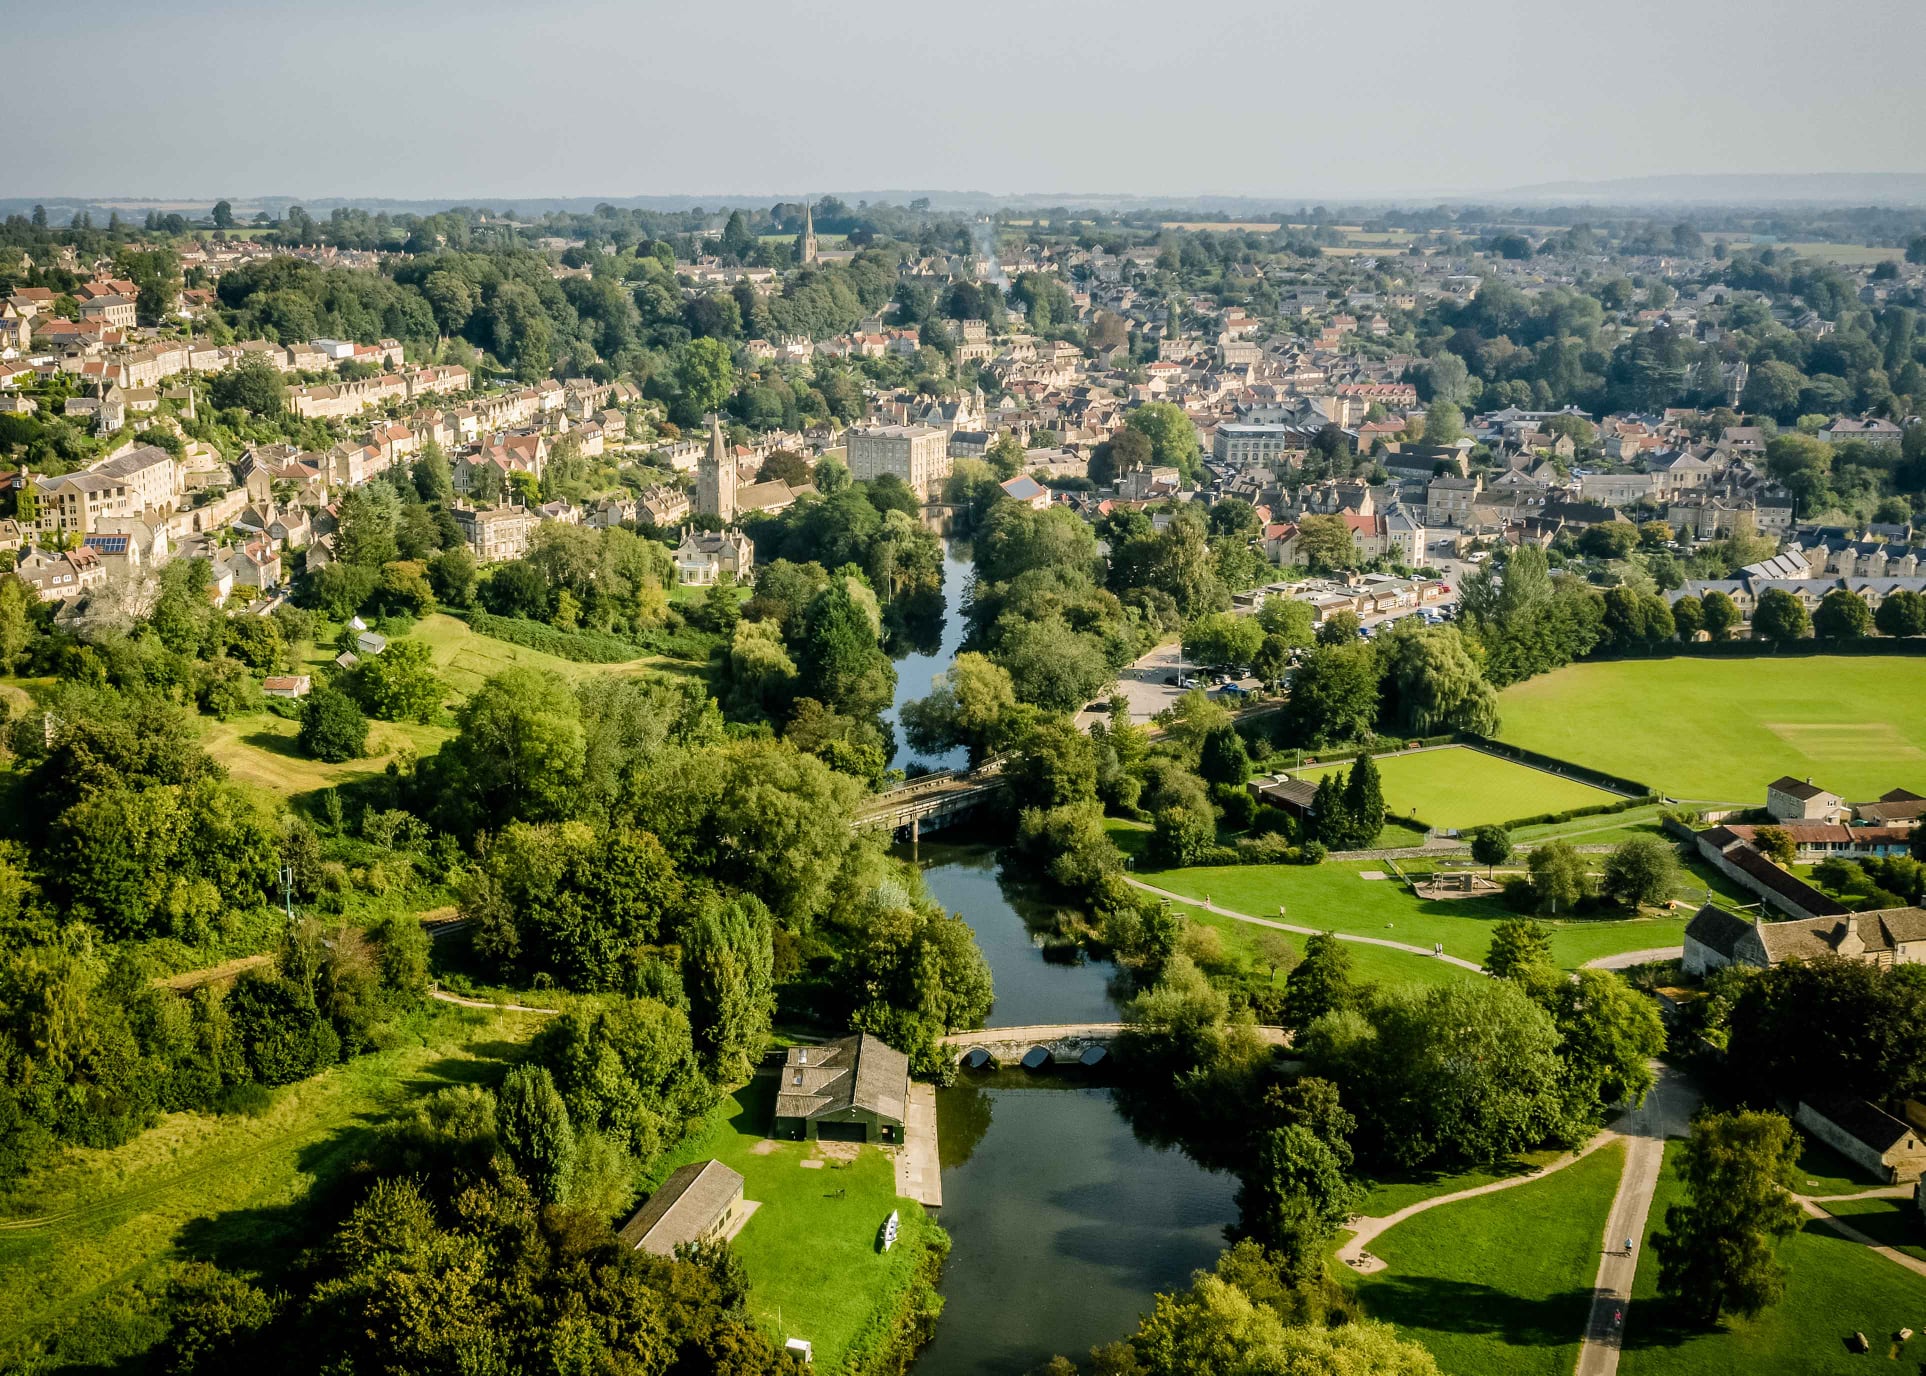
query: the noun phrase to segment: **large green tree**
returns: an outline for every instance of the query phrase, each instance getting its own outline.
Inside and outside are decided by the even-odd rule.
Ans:
[[[1710,1326],[1729,1313],[1751,1318],[1779,1301],[1785,1293],[1786,1270],[1777,1255],[1778,1244],[1798,1230],[1803,1217],[1792,1194],[1800,1145],[1789,1121],[1776,1113],[1742,1112],[1706,1116],[1696,1121],[1675,1165],[1686,1197],[1666,1210],[1665,1229],[1652,1238],[1660,1263],[1660,1292],[1675,1298],[1690,1317]]]

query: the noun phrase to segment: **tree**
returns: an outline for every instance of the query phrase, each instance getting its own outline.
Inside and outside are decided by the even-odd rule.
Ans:
[[[1534,893],[1540,906],[1548,906],[1554,914],[1562,907],[1569,912],[1588,892],[1590,880],[1582,857],[1566,842],[1555,840],[1541,844],[1528,854],[1527,864]]]
[[[1346,645],[1317,647],[1306,658],[1293,680],[1289,713],[1300,739],[1318,747],[1362,739],[1369,735],[1378,712],[1379,664],[1371,646],[1354,640]]]
[[[1275,691],[1290,671],[1292,650],[1289,641],[1282,635],[1266,634],[1260,643],[1257,653],[1250,661],[1251,671],[1266,688]]]
[[[756,897],[746,895],[730,900],[711,897],[699,907],[683,935],[684,984],[687,988],[694,1041],[709,1076],[721,1084],[746,1079],[763,1050],[775,1004],[771,919],[767,908]]]
[[[1507,829],[1498,825],[1485,825],[1474,830],[1470,839],[1471,852],[1474,860],[1487,865],[1489,874],[1498,864],[1509,862],[1513,853],[1512,841]]]
[[[1512,918],[1501,921],[1494,927],[1485,965],[1487,972],[1495,978],[1530,980],[1532,974],[1542,975],[1556,970],[1550,947],[1551,930],[1542,923],[1529,919]]]
[[[1355,848],[1370,847],[1383,827],[1386,811],[1380,774],[1373,758],[1368,752],[1360,752],[1354,760],[1343,794],[1343,808],[1351,829]]]
[[[1385,642],[1388,665],[1385,689],[1400,724],[1422,736],[1457,730],[1493,736],[1499,727],[1497,692],[1487,680],[1457,626],[1439,626],[1398,633]]]
[[[1803,603],[1793,594],[1782,589],[1772,588],[1763,593],[1756,604],[1752,620],[1753,635],[1777,645],[1781,645],[1810,636],[1813,630],[1812,620]]]
[[[368,713],[384,721],[432,722],[439,713],[447,688],[436,672],[427,643],[411,639],[391,641],[382,653],[364,658],[356,667],[351,679],[354,694]]]
[[[1873,613],[1861,595],[1848,589],[1836,588],[1826,593],[1810,619],[1814,633],[1819,638],[1837,640],[1863,638],[1871,633],[1874,627]]]
[[[501,1143],[518,1173],[526,1180],[536,1197],[546,1203],[562,1203],[568,1196],[575,1137],[567,1108],[547,1066],[523,1064],[510,1069],[498,1091],[496,1118]]]
[[[1633,989],[1623,977],[1612,971],[1581,969],[1570,977],[1557,976],[1539,987],[1538,998],[1548,1006],[1561,1037],[1560,1050],[1573,1100],[1572,1111],[1592,1125],[1602,1120],[1605,1109],[1617,1103],[1639,1104],[1656,1080],[1649,1062],[1664,1051],[1667,1033],[1655,1000]]]
[[[1169,402],[1150,402],[1130,412],[1125,421],[1126,426],[1143,434],[1150,441],[1154,465],[1177,467],[1185,482],[1194,482],[1201,461],[1196,428],[1181,407]]]
[[[1688,643],[1696,639],[1698,632],[1704,628],[1704,607],[1701,598],[1687,594],[1676,598],[1671,604],[1675,633],[1680,641]]]
[[[485,682],[458,710],[459,733],[433,759],[442,777],[435,794],[439,806],[464,830],[497,827],[514,820],[544,820],[566,816],[579,801],[578,788],[584,764],[585,744],[579,703],[560,679],[532,669],[510,669]]]
[[[1324,1019],[1304,1037],[1304,1053],[1314,1073],[1336,1079],[1360,1122],[1360,1154],[1406,1167],[1494,1161],[1549,1140],[1568,1141],[1583,1135],[1575,1129],[1555,1022],[1519,981],[1488,979],[1427,988],[1407,985],[1384,990],[1364,1009],[1363,1019]]]
[[[1676,1298],[1689,1315],[1707,1325],[1716,1324],[1724,1312],[1751,1318],[1783,1298],[1786,1272],[1776,1253],[1778,1244],[1798,1230],[1803,1217],[1794,1197],[1798,1143],[1789,1121],[1776,1113],[1740,1112],[1703,1117],[1695,1121],[1676,1163],[1687,1197],[1667,1209],[1664,1230],[1651,1239],[1660,1262],[1660,1292]]]
[[[1199,618],[1186,628],[1183,638],[1183,652],[1186,657],[1206,667],[1222,669],[1250,666],[1262,644],[1264,631],[1255,618],[1219,611]]]
[[[1149,437],[1142,429],[1127,427],[1118,430],[1092,450],[1086,474],[1098,489],[1108,489],[1122,476],[1149,468],[1154,461],[1154,451]]]
[[[210,400],[218,409],[241,408],[262,417],[276,417],[284,410],[285,387],[279,370],[260,357],[250,357],[234,368],[216,375],[210,386]]]
[[[1423,431],[1423,443],[1434,446],[1448,446],[1456,444],[1464,436],[1464,417],[1458,407],[1449,400],[1439,399],[1431,403],[1426,412]]]
[[[1342,517],[1337,515],[1311,514],[1299,519],[1296,546],[1298,556],[1312,571],[1337,572],[1356,567],[1360,561],[1354,536]]]
[[[1669,900],[1678,886],[1680,870],[1674,846],[1659,837],[1632,837],[1623,842],[1606,858],[1602,875],[1602,887],[1607,894],[1631,907],[1655,905]]]
[[[301,723],[297,741],[303,751],[312,758],[339,764],[366,754],[368,723],[360,708],[349,695],[325,683],[316,683],[303,703]]]
[[[1243,739],[1234,726],[1226,724],[1212,729],[1206,734],[1199,755],[1198,774],[1209,783],[1242,789],[1249,778],[1252,763]]]
[[[1259,928],[1253,939],[1253,953],[1258,963],[1267,969],[1270,982],[1274,985],[1277,972],[1282,968],[1288,974],[1301,958],[1294,945],[1284,933],[1273,928]]]
[[[224,198],[217,201],[212,208],[211,218],[214,228],[225,230],[233,228],[235,222],[231,202]]]
[[[1797,857],[1797,845],[1788,831],[1778,826],[1763,826],[1754,833],[1754,844],[1764,855],[1782,865],[1789,866],[1795,862]]]
[[[1293,1027],[1301,1030],[1328,1014],[1344,1011],[1356,1003],[1358,996],[1352,973],[1352,958],[1344,942],[1330,931],[1306,938],[1303,958],[1287,975],[1285,1002],[1287,1022]]]
[[[693,419],[705,414],[719,411],[734,389],[735,381],[734,365],[728,347],[718,339],[693,339],[685,348],[676,370],[676,378],[684,413]]]
[[[1701,601],[1703,627],[1712,641],[1722,641],[1740,622],[1740,615],[1736,604],[1730,596],[1722,591],[1714,590],[1704,594]]]
[[[1308,603],[1296,598],[1282,597],[1267,597],[1258,613],[1258,623],[1267,636],[1278,636],[1289,649],[1309,648],[1315,641],[1312,607]]]
[[[1926,596],[1907,589],[1899,589],[1889,594],[1882,600],[1875,616],[1875,625],[1880,634],[1897,638],[1926,635]]]

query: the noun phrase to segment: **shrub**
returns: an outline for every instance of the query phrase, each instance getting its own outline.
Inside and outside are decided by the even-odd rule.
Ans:
[[[615,637],[592,631],[568,631],[519,617],[507,617],[477,612],[469,618],[470,628],[477,633],[575,662],[609,664],[626,662],[638,658],[642,652],[638,647]]]
[[[1247,863],[1293,863],[1299,860],[1300,852],[1285,835],[1271,832],[1242,838],[1237,842],[1236,849],[1240,859]]]
[[[1313,865],[1321,863],[1328,854],[1328,849],[1323,843],[1313,840],[1305,842],[1299,849],[1299,858],[1302,864]]]

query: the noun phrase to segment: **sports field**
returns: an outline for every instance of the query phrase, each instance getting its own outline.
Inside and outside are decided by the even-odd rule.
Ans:
[[[1773,660],[1680,658],[1579,664],[1509,687],[1501,696],[1502,740],[1648,784],[1671,796],[1699,801],[1763,803],[1765,783],[1783,775],[1806,778],[1851,799],[1871,799],[1894,787],[1926,788],[1926,660],[1909,657],[1805,656]]]
[[[1569,779],[1460,746],[1378,758],[1388,818],[1414,818],[1435,827],[1460,830],[1524,817],[1613,802],[1618,795]],[[1348,775],[1349,763],[1331,762],[1294,771],[1301,777],[1314,781],[1338,768]]]

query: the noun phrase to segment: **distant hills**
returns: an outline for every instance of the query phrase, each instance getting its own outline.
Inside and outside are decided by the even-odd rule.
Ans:
[[[1487,196],[1449,198],[1455,200],[1595,201],[1615,205],[1639,204],[1754,205],[1842,204],[1892,206],[1926,205],[1926,173],[1812,173],[1808,174],[1686,174],[1605,180],[1553,182],[1512,188]]]
[[[1627,208],[1667,206],[1748,207],[1832,205],[1899,207],[1926,206],[1926,173],[1827,173],[1795,174],[1709,173],[1548,182],[1475,192],[1427,189],[1372,196],[1321,195],[1261,196],[1206,194],[1147,195],[1112,192],[1034,192],[999,194],[971,190],[891,189],[829,192],[849,204],[884,202],[900,206],[924,199],[936,211],[981,213],[1036,208],[1118,212],[1161,210],[1243,218],[1277,217],[1320,204],[1345,210],[1449,204],[1498,207],[1555,204]],[[373,212],[429,214],[459,206],[512,210],[520,217],[592,211],[598,204],[659,211],[753,207],[823,195],[823,188],[743,193],[538,197],[491,196],[414,198],[264,195],[230,197],[237,219],[244,223],[260,210],[277,218],[296,203],[321,218],[337,207],[357,207]],[[149,209],[202,216],[214,199],[47,196],[0,198],[0,216],[28,213],[36,203],[44,204],[55,224],[62,224],[76,211],[87,210],[99,224],[114,210],[125,219],[142,219]]]

